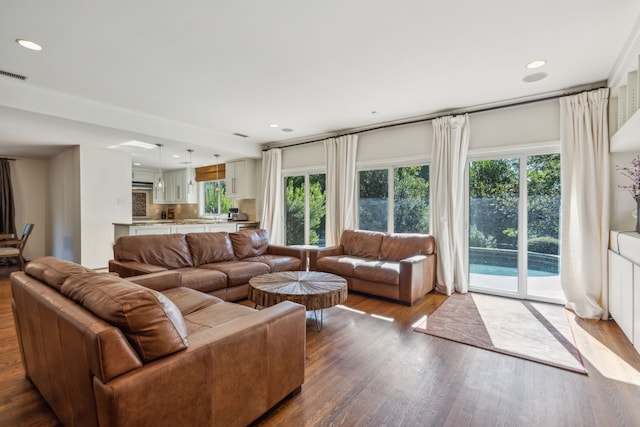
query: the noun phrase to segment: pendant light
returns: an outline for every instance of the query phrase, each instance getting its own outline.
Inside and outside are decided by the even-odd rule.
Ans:
[[[217,210],[218,214],[220,214],[221,208],[221,188],[219,180],[219,159],[220,155],[218,154],[213,154],[216,159],[216,177],[217,199]]]
[[[194,184],[193,185],[192,175],[191,171],[189,171],[189,178],[188,189],[188,193],[191,194],[193,190]],[[186,150],[189,152],[189,161],[190,169],[192,168],[192,152],[195,150],[191,149]]]
[[[165,188],[164,183],[162,177],[161,156],[161,150],[163,146],[163,144],[155,144],[158,146],[159,152],[158,150],[159,156],[159,162],[158,171],[159,175],[158,180],[156,186],[158,191],[160,191],[164,192]]]

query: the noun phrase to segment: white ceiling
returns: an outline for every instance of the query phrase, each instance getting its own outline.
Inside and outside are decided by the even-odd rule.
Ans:
[[[29,77],[25,82],[0,75],[0,156],[45,157],[68,145],[87,144],[104,147],[133,139],[164,144],[163,164],[186,161],[188,148],[194,149],[194,163],[212,162],[214,153],[220,153],[222,161],[242,157],[258,157],[262,143],[301,139],[352,128],[557,91],[608,79],[640,13],[640,0],[539,0],[527,3],[510,0],[398,0],[270,0],[191,0],[184,2],[163,0],[109,1],[63,0],[59,1],[3,0],[0,15],[0,69]],[[45,47],[41,52],[28,51],[14,42],[18,37],[33,40]],[[157,149],[132,157],[152,167],[157,160]],[[547,79],[527,84],[521,79],[535,72],[549,73]],[[525,63],[542,58],[549,62],[539,70],[526,70]],[[185,155],[171,161],[170,153]],[[248,135],[247,139],[232,135],[237,132]]]

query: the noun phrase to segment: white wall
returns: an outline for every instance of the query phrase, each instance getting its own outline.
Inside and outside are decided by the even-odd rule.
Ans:
[[[26,223],[34,223],[34,228],[25,248],[24,255],[26,259],[31,259],[44,256],[48,253],[49,212],[48,207],[49,198],[48,177],[48,161],[40,159],[19,159],[10,163],[11,169],[12,186],[14,191],[16,231],[20,235]]]
[[[56,257],[74,262],[81,263],[81,212],[80,189],[80,152],[79,147],[74,147],[51,158],[49,162],[49,190],[50,236],[51,241],[50,254]]]
[[[129,153],[103,148],[80,147],[80,224],[81,240],[81,264],[90,268],[102,268],[107,267],[109,259],[113,259],[114,222],[127,223],[131,221],[132,208],[131,203],[131,157]]]

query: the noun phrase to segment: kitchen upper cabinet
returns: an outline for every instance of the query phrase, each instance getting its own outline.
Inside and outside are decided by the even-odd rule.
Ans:
[[[178,170],[169,170],[163,172],[164,192],[158,191],[157,186],[154,186],[154,203],[161,204],[193,204],[197,203],[197,192],[193,169],[180,169]],[[159,176],[156,172],[154,179],[154,184],[156,184]],[[189,181],[193,182],[193,186],[189,186]]]
[[[251,199],[255,198],[255,160],[251,159],[239,160],[226,163],[226,197],[233,199]]]
[[[154,180],[154,172],[153,170],[143,169],[138,169],[134,168],[132,171],[132,181],[137,182],[153,182]]]

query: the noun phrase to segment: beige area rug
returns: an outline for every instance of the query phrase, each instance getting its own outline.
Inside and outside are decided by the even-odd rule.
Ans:
[[[576,346],[574,337],[567,316],[567,312],[562,306],[486,295],[475,293],[453,294],[431,315],[426,317],[415,327],[415,331],[548,365],[587,375],[581,355]]]

